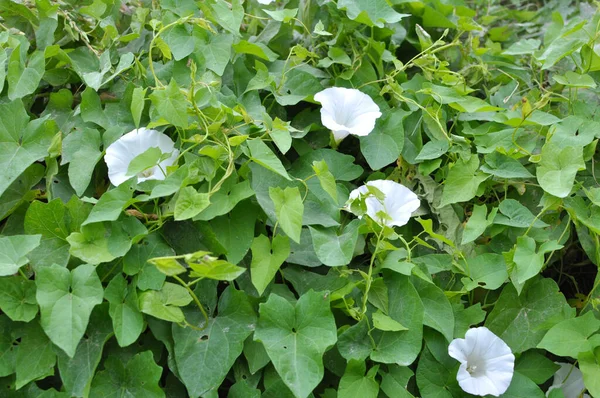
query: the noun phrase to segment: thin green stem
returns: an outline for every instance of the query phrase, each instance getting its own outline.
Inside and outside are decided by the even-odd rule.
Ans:
[[[366,280],[365,291],[363,297],[361,312],[361,315],[363,318],[366,317],[366,313],[368,297],[372,282],[373,265],[376,257],[378,253],[381,240],[384,230],[383,226],[380,231],[377,235],[376,247],[370,259],[369,268]]]
[[[205,320],[205,321],[204,325],[200,328],[193,327],[197,330],[203,330],[207,327],[209,322],[209,318],[203,306],[196,295],[187,283],[180,278],[176,275],[172,275],[174,279],[178,281],[188,292],[192,297],[196,304],[200,310]],[[189,325],[189,322],[188,324],[186,320],[186,324]]]

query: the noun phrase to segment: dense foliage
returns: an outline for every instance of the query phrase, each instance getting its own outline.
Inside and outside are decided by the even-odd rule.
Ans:
[[[577,364],[566,373],[581,371],[589,394],[600,398],[600,278],[600,189],[596,168],[600,120],[597,81],[600,77],[600,11],[586,1],[546,0],[276,0],[152,0],[0,0],[0,396],[5,397],[270,397],[285,398],[466,397],[456,378],[460,363],[448,355],[448,346],[472,327],[484,326],[504,341],[515,356],[514,375],[504,397],[544,397],[561,362]],[[332,86],[358,89],[374,100],[382,113],[370,135],[345,137],[339,144],[321,121],[320,106],[313,95]],[[383,227],[370,216],[356,217],[364,201],[345,205],[351,191],[369,180],[398,181],[419,196],[420,206],[406,226]],[[170,137],[179,153],[163,171],[164,154],[152,147],[132,159],[119,186],[110,183],[105,155],[109,145],[135,128],[155,129]],[[168,177],[141,181],[154,166]],[[549,396],[573,398],[556,387]]]

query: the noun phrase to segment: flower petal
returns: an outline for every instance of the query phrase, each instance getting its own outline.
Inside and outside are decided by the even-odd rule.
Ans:
[[[579,398],[582,393],[586,388],[584,384],[582,372],[576,367],[572,363],[555,362],[562,367],[554,373],[553,383],[546,395],[547,397],[552,389],[561,389],[565,397],[566,398]]]
[[[374,196],[368,196],[365,200],[368,215],[375,221],[390,227],[397,226],[403,226],[408,222],[413,212],[419,208],[420,202],[416,194],[403,185],[390,180],[373,180],[354,190],[350,194],[349,201],[356,199],[360,195],[364,195],[368,193],[368,186],[372,186],[381,192],[384,196],[383,204],[379,199]],[[377,214],[381,212],[386,213],[388,218],[383,219]]]
[[[174,149],[174,142],[166,135],[158,131],[144,128],[140,128],[132,131],[124,135],[114,142],[106,149],[106,153],[104,158],[108,168],[109,179],[113,185],[118,186],[132,177],[127,174],[129,165],[134,158],[152,147],[158,147],[164,153],[170,153],[171,156],[153,168],[148,170],[143,176],[138,176],[138,182],[141,182],[152,179],[164,179],[167,167],[172,165],[176,162],[179,152],[178,150]]]
[[[379,108],[371,97],[356,89],[350,89],[338,87],[332,87],[315,94],[314,99],[322,104],[321,117],[323,125],[333,131],[336,141],[342,139],[349,134],[361,136],[367,135],[373,130],[377,118],[381,116]]]
[[[367,184],[373,186],[382,192],[385,196],[384,205],[383,203],[384,210],[391,218],[386,224],[389,226],[402,226],[407,224],[413,212],[417,210],[420,206],[420,201],[417,195],[403,185],[390,180],[374,180]]]
[[[464,339],[456,339],[451,342],[448,349],[449,355],[461,363],[460,368],[465,371],[458,370],[457,380],[464,391],[476,395],[489,395],[498,396],[504,393],[510,385],[514,372],[514,364],[515,358],[507,344],[501,339],[485,327],[468,329]],[[470,367],[471,372],[467,371]]]
[[[488,377],[484,375],[477,377],[473,377],[467,370],[467,364],[461,364],[457,376],[457,380],[461,389],[470,394],[482,396],[488,395],[499,396],[507,390],[500,391],[492,380]]]

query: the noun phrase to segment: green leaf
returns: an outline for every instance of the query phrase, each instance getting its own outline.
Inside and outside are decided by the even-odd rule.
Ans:
[[[399,365],[407,366],[413,363],[421,349],[423,334],[423,327],[424,307],[415,288],[406,276],[394,273],[388,275],[384,280],[388,290],[389,300],[389,308],[388,315],[409,330],[403,331],[372,331],[372,336],[376,345],[370,357],[373,361],[384,363],[395,363]]]
[[[421,150],[416,158],[417,162],[418,161],[430,160],[439,158],[447,152],[449,148],[449,144],[447,140],[430,141],[425,144]]]
[[[269,187],[269,195],[274,204],[275,210],[279,224],[285,233],[293,240],[299,244],[302,227],[302,219],[304,211],[304,205],[298,187],[287,187],[284,189],[277,187]]]
[[[9,60],[7,77],[8,85],[8,96],[11,101],[24,97],[35,92],[39,85],[45,70],[45,59],[43,51],[36,51],[29,55],[28,59],[24,59],[25,55],[20,45],[13,50]]]
[[[485,317],[487,313],[481,309],[481,303],[476,304],[465,308],[462,304],[453,304],[453,308],[455,320],[455,325],[454,336],[464,336],[468,330],[472,326],[477,325],[484,321]]]
[[[177,61],[181,60],[189,55],[194,51],[195,45],[194,37],[184,24],[177,24],[165,32],[164,38],[170,49],[175,60]]]
[[[542,54],[536,57],[539,61],[542,61],[542,70],[548,69],[555,65],[558,61],[580,49],[587,41],[582,38],[570,36],[572,37],[562,37],[555,40],[547,46]]]
[[[244,9],[241,0],[234,0],[230,3],[224,0],[214,0],[205,4],[200,3],[199,5],[204,13],[226,30],[234,34],[239,35],[239,31],[244,15]]]
[[[177,259],[170,257],[159,257],[148,259],[148,262],[152,264],[162,273],[168,276],[176,275],[187,272],[187,269],[179,263]]]
[[[133,92],[132,97],[130,108],[134,121],[136,128],[139,128],[140,124],[141,117],[145,106],[145,99],[147,88],[136,87]]]
[[[376,373],[377,375],[378,366],[371,368],[365,376],[366,369],[366,365],[363,361],[350,360],[347,365],[345,371],[340,381],[338,393],[338,398],[377,398],[379,391],[379,384],[375,379]]]
[[[206,62],[206,67],[216,73],[217,75],[222,76],[230,60],[233,41],[233,35],[220,32],[219,34],[211,35],[205,46],[201,47],[201,50]]]
[[[128,286],[126,280],[121,274],[117,274],[110,282],[106,288],[104,294],[106,300],[110,303],[109,312],[115,336],[120,347],[125,347],[136,341],[144,329],[144,320],[139,308],[137,292],[133,284]]]
[[[288,180],[291,180],[282,163],[267,145],[261,139],[254,139],[246,141],[246,142],[250,151],[250,156],[253,161],[270,170],[278,174]]]
[[[36,292],[35,282],[31,280],[27,280],[19,276],[6,277],[0,278],[0,309],[13,321],[29,322],[37,315],[38,307],[35,296]]]
[[[435,233],[433,230],[433,221],[430,219],[421,219],[420,217],[416,219],[423,228],[426,233],[433,238],[446,244],[452,247],[455,247],[454,243],[443,235],[441,234]]]
[[[173,338],[175,346],[175,357],[181,378],[187,389],[190,396],[205,396],[211,392],[216,392],[236,360],[242,352],[244,342],[255,328],[256,316],[248,297],[244,292],[238,291],[229,286],[220,297],[218,307],[218,316],[210,318],[208,325],[204,325],[204,319],[197,309],[187,314],[187,321],[197,327],[207,327],[201,331],[173,325]]]
[[[527,280],[535,276],[542,270],[545,258],[544,255],[547,252],[557,250],[563,247],[556,241],[549,241],[543,244],[537,252],[536,249],[536,243],[533,238],[526,236],[521,236],[517,238],[516,248],[514,254],[513,260],[516,266],[516,275],[519,284],[522,284]]]
[[[493,208],[489,215],[487,215],[487,207],[484,205],[474,205],[472,213],[467,222],[463,231],[462,240],[461,244],[463,245],[472,242],[482,235],[485,231],[494,221],[498,210],[497,208]]]
[[[81,96],[81,100],[80,109],[83,121],[91,122],[105,128],[109,127],[111,123],[108,118],[103,109],[101,99],[94,89],[88,86],[83,92]],[[71,156],[70,151],[76,156],[76,143],[74,148],[66,152],[63,148],[63,164],[68,162],[64,155]],[[76,131],[73,132],[77,136],[82,136]],[[74,134],[69,134],[67,138],[71,136]],[[87,144],[84,140],[82,143]]]
[[[78,202],[76,199],[71,203],[71,207],[66,208],[60,199],[55,199],[47,203],[36,201],[32,202],[25,215],[24,226],[26,232],[30,234],[41,234],[42,238],[39,247],[32,252],[30,256],[32,264],[36,267],[53,265],[55,263],[59,265],[66,266],[69,259],[69,244],[66,239],[69,235],[69,228],[65,221],[65,217],[70,216],[72,219],[76,219],[76,213],[87,215],[87,206],[77,210],[75,207]],[[73,225],[78,229],[79,225]]]
[[[0,236],[0,276],[6,276],[14,274],[18,272],[19,268],[29,262],[27,254],[40,245],[41,235],[15,235],[13,236]]]
[[[579,366],[583,376],[584,383],[589,393],[593,396],[598,396],[600,393],[600,360],[598,356],[598,350],[594,350],[593,352],[589,352],[581,353],[578,358]]]
[[[353,220],[343,228],[329,227],[331,228],[315,227],[309,227],[315,252],[320,261],[327,266],[341,266],[349,264],[353,257],[356,244],[358,237],[358,229],[360,224],[360,220]]]
[[[18,347],[13,344],[14,341],[12,331],[15,325],[6,315],[0,315],[0,376],[3,377],[9,376],[15,373],[16,358]]]
[[[203,278],[224,281],[232,281],[246,271],[246,268],[240,267],[230,263],[224,260],[220,260],[213,257],[207,256],[208,258],[202,258],[191,261],[186,261],[191,268],[190,276],[196,278]]]
[[[409,381],[414,374],[410,368],[393,365],[388,365],[388,372],[384,373],[382,378],[381,389],[388,397],[407,398],[412,398],[412,395],[406,389]]]
[[[244,257],[251,246],[254,236],[254,227],[257,215],[256,206],[249,201],[245,201],[236,206],[229,214],[218,217],[212,220],[210,224],[218,240],[228,252],[225,253],[227,260],[234,264],[238,264]]]
[[[532,178],[533,176],[518,160],[498,152],[494,152],[485,156],[485,163],[481,166],[481,170],[484,172],[500,178],[510,179],[519,178]]]
[[[535,350],[528,350],[520,356],[515,365],[515,370],[527,377],[537,384],[544,384],[560,367],[551,360],[537,351]]]
[[[52,343],[45,334],[37,322],[32,322],[27,324],[21,336],[21,342],[17,351],[16,360],[16,379],[15,388],[19,389],[31,382],[35,380],[43,379],[48,376],[54,375],[54,369],[56,361],[56,356]]]
[[[263,11],[267,14],[269,15],[276,21],[287,23],[297,16],[298,10],[296,7],[295,9],[291,9],[275,10],[273,11],[265,9]]]
[[[237,382],[230,387],[228,393],[227,398],[261,398],[261,391],[256,388],[252,388],[246,381],[242,380]]]
[[[421,355],[416,372],[416,381],[420,392],[423,397],[450,398],[454,396],[462,396],[462,391],[458,385],[456,379],[455,371],[449,365],[446,361],[440,363],[427,346]]]
[[[338,337],[337,348],[343,358],[349,361],[353,359],[356,360],[363,361],[368,358],[373,350],[372,343],[369,337],[370,326],[366,318],[345,329]]]
[[[109,242],[106,236],[108,231],[102,223],[96,223],[82,228],[80,232],[72,233],[66,238],[70,246],[69,253],[90,264],[98,264],[110,261],[116,258],[118,254],[113,254],[109,248]],[[124,243],[120,241],[119,243]],[[130,242],[125,242],[130,244]]]
[[[471,156],[470,160],[459,159],[450,170],[444,185],[441,202],[439,208],[443,207],[449,204],[469,201],[475,197],[480,184],[488,178],[489,176],[482,172],[478,171],[479,165],[479,160],[477,156]]]
[[[101,142],[101,138],[100,134],[97,130],[85,128],[80,131],[76,130],[70,133],[63,141],[62,160],[61,164],[69,163],[69,180],[77,195],[80,196],[85,192],[91,180],[94,169],[97,163],[102,157],[102,153],[99,149]]]
[[[60,376],[66,391],[72,396],[89,396],[89,392],[94,374],[101,360],[104,345],[112,335],[112,330],[106,304],[102,304],[94,308],[91,315],[89,326],[86,331],[86,337],[83,338],[77,347],[74,357],[70,358],[62,352],[58,351],[58,367],[60,372]]]
[[[536,347],[550,328],[561,321],[572,318],[575,311],[568,305],[564,296],[559,292],[558,287],[552,279],[540,278],[529,283],[519,295],[514,287],[510,284],[506,285],[486,321],[485,326],[502,339],[509,345],[514,353],[520,353],[532,348]]]
[[[197,215],[203,210],[207,208],[210,204],[210,197],[208,193],[203,193],[197,192],[192,186],[187,186],[180,190],[175,204],[174,215],[174,219],[178,221],[192,218]]]
[[[253,196],[254,192],[251,187],[249,181],[246,180],[229,186],[222,185],[220,190],[215,193],[211,196],[211,204],[194,218],[194,220],[201,220],[205,221],[214,219],[215,217],[231,213],[232,209],[241,201]]]
[[[6,77],[6,73],[7,55],[6,51],[4,48],[0,48],[0,92],[3,90]]]
[[[142,172],[157,165],[161,159],[163,154],[160,148],[156,147],[151,147],[131,160],[128,166],[127,175],[129,177],[136,176],[137,174]]]
[[[337,188],[335,178],[331,172],[330,173],[327,163],[323,160],[318,161],[313,161],[312,167],[319,180],[320,185],[322,189],[330,195],[333,200],[337,203],[338,198],[337,193]]]
[[[494,224],[506,225],[507,226],[519,228],[528,228],[532,226],[536,228],[543,228],[549,225],[538,219],[532,214],[530,210],[518,201],[514,199],[505,199],[500,203],[499,208],[500,213],[494,219]]]
[[[572,189],[578,170],[585,170],[585,163],[583,159],[583,148],[579,147],[556,145],[551,142],[544,144],[541,154],[541,161],[536,170],[537,179],[544,191],[560,198],[568,196]]]
[[[114,221],[118,219],[125,207],[129,205],[132,201],[133,189],[130,184],[125,183],[103,194],[93,208],[87,219],[83,222],[83,226],[104,221]]]
[[[183,93],[181,93],[179,87],[174,79],[172,79],[167,87],[159,90],[155,90],[149,97],[159,116],[176,127],[187,128],[189,125],[187,113],[187,102]]]
[[[37,192],[30,190],[30,189],[39,182],[44,175],[45,169],[41,164],[35,163],[27,168],[20,177],[11,184],[0,197],[0,219],[3,219],[15,211],[22,203],[31,201]]]
[[[570,71],[566,71],[564,75],[553,75],[552,78],[558,83],[569,87],[588,88],[596,88],[596,84],[594,80],[590,75],[586,74],[581,74]]]
[[[92,382],[90,394],[91,397],[105,398],[128,398],[133,397],[164,398],[165,394],[159,386],[159,382],[163,369],[155,363],[152,351],[146,351],[135,354],[126,364],[117,357],[111,357],[106,360],[104,364],[104,370],[97,373]]]
[[[185,322],[185,317],[180,307],[187,306],[193,299],[185,288],[176,284],[166,282],[159,291],[151,290],[143,292],[139,295],[139,307],[142,312],[160,319],[172,322],[181,323]]]
[[[37,288],[36,297],[40,307],[41,319],[41,324],[45,332],[56,345],[72,358],[75,353],[78,344],[84,334],[93,308],[102,302],[103,290],[94,266],[87,264],[79,266],[71,271],[58,265],[40,268],[36,273],[36,284]]]
[[[569,356],[577,359],[579,352],[591,351],[594,347],[588,338],[600,329],[600,321],[595,318],[594,314],[590,311],[581,316],[575,318],[567,319],[555,325],[546,333],[544,337],[536,347],[544,349],[558,356]]]
[[[349,18],[358,22],[371,26],[383,28],[385,23],[392,24],[398,22],[403,18],[410,15],[397,13],[385,0],[340,0],[337,5],[338,9],[345,10],[347,13]]]
[[[279,56],[274,52],[267,46],[263,43],[257,42],[252,43],[246,40],[242,40],[232,46],[232,47],[236,53],[241,54],[247,54],[254,55],[262,59],[269,61],[275,61]]]
[[[299,131],[290,126],[290,122],[285,122],[280,119],[276,117],[272,124],[272,127],[269,133],[275,144],[279,150],[282,154],[286,154],[291,147],[292,143],[291,131]]]
[[[323,377],[324,372],[322,358],[325,351],[337,341],[336,327],[329,305],[329,299],[321,293],[310,291],[300,297],[294,305],[277,294],[271,294],[266,302],[260,305],[258,325],[254,335],[255,340],[262,342],[275,368],[282,379],[297,398],[306,398],[319,383]]]
[[[372,314],[373,323],[373,327],[379,330],[386,331],[401,331],[408,330],[407,328],[387,315],[384,314],[379,310]]]
[[[361,153],[363,154],[372,170],[378,170],[396,161],[400,155],[401,150],[392,136],[381,130],[376,130],[364,137],[360,137],[360,143]]]
[[[53,137],[56,131],[56,126],[55,122],[42,118],[29,122],[29,117],[20,99],[11,102],[0,104],[0,114],[4,116],[0,122],[0,195],[2,195],[12,182],[34,162],[46,156]]]
[[[501,397],[512,398],[530,397],[533,398],[544,398],[545,396],[541,389],[530,379],[516,371],[515,371],[510,385],[506,392]]]
[[[137,287],[141,290],[160,290],[166,278],[149,260],[155,257],[162,257],[173,256],[175,252],[158,233],[151,233],[141,242],[132,246],[131,250],[123,257],[123,272],[128,275],[137,275]]]
[[[290,243],[288,238],[280,235],[276,235],[271,243],[266,235],[260,235],[254,239],[251,249],[252,251],[251,274],[252,283],[261,296],[268,285],[274,277],[279,269],[290,253]]]
[[[523,39],[516,42],[509,47],[505,50],[504,50],[503,54],[508,55],[518,55],[531,54],[540,47],[541,41],[537,39]]]
[[[423,304],[424,310],[424,317],[423,324],[432,328],[440,332],[445,337],[448,342],[451,342],[454,336],[454,332],[455,322],[452,307],[443,290],[433,284],[414,278],[415,283],[415,287]]]
[[[489,290],[494,290],[499,288],[508,278],[506,263],[503,255],[492,253],[485,253],[466,260],[468,265],[466,266],[467,278],[461,278],[465,288],[470,291],[479,287]]]

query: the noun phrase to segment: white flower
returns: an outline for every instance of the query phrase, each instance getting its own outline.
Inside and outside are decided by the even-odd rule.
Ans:
[[[376,120],[382,115],[378,106],[369,96],[356,89],[351,89],[336,87],[328,88],[314,95],[315,101],[321,102],[321,120],[324,126],[332,130],[336,143],[338,143],[350,134],[361,136],[367,136],[374,128]]]
[[[507,390],[513,377],[515,357],[512,353],[510,347],[501,339],[484,326],[468,330],[464,339],[454,339],[450,344],[448,350],[449,355],[461,363],[457,376],[457,380],[461,388],[466,392],[470,394],[483,396],[488,394],[494,396],[499,396]]]
[[[128,174],[128,169],[131,162],[135,157],[154,147],[159,148],[163,154],[171,154],[171,156],[152,167],[141,172],[137,176],[137,181],[142,182],[148,180],[163,180],[166,176],[167,167],[172,165],[176,162],[179,152],[174,146],[174,142],[166,135],[155,130],[150,130],[145,128],[141,128],[132,131],[124,135],[114,142],[106,150],[105,161],[108,167],[108,173],[109,179],[114,186],[117,186],[134,176]]]
[[[407,224],[413,212],[419,208],[420,202],[416,194],[406,187],[400,184],[390,180],[376,180],[368,182],[364,185],[352,191],[349,196],[349,203],[363,195],[369,195],[365,198],[366,212],[370,218],[379,223],[390,227],[397,226],[402,226]],[[378,198],[369,192],[368,186],[375,188],[384,195],[383,201]]]
[[[555,362],[562,367],[554,374],[552,386],[547,390],[546,396],[548,396],[553,389],[561,389],[565,398],[580,398],[582,393],[587,389],[584,384],[582,372],[572,364],[568,363]],[[590,398],[588,394],[584,394],[583,398]]]
[[[270,4],[276,0],[257,0],[259,4],[267,5]]]

